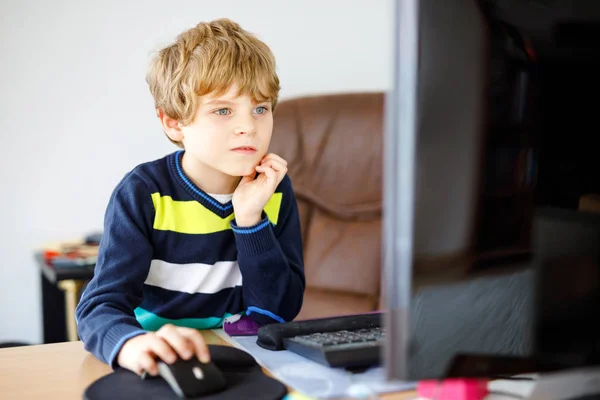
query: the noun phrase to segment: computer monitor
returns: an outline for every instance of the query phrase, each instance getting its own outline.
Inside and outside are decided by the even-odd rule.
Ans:
[[[596,317],[600,312],[600,213],[594,213],[555,208],[540,208],[536,213],[533,239],[535,252],[533,261],[536,274],[536,308],[534,336],[535,354],[538,359],[551,361],[563,367],[600,366],[600,328],[595,322]]]
[[[395,3],[394,87],[386,97],[384,163],[383,289],[386,307],[384,324],[388,332],[383,356],[389,379],[409,380],[550,371],[596,364],[600,335],[590,326],[600,310],[598,283],[600,224],[595,216],[572,210],[545,210],[536,197],[536,179],[539,173],[540,129],[549,118],[539,107],[539,93],[547,93],[551,80],[541,81],[536,41],[494,13],[492,1],[462,0],[401,0]],[[561,276],[563,289],[558,291],[554,277]],[[570,331],[569,326],[577,326],[577,332]],[[578,342],[572,346],[558,344]]]

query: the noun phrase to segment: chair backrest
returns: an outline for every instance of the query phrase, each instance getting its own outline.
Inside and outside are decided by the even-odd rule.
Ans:
[[[307,286],[303,308],[297,319],[302,319],[372,311],[379,308],[381,267],[382,153],[384,94],[380,93],[352,93],[307,97],[281,101],[275,112],[275,122],[270,151],[277,153],[289,162],[289,172],[298,201],[302,229]]]

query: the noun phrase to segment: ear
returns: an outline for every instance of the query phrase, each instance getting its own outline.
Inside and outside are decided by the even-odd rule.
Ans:
[[[179,142],[183,140],[183,133],[177,120],[174,119],[167,115],[162,109],[158,108],[157,110],[157,114],[162,126],[165,133],[171,140],[175,142]]]

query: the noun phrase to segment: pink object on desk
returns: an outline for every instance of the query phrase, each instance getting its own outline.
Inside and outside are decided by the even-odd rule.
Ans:
[[[482,400],[488,393],[487,385],[489,379],[446,379],[441,381],[433,380],[429,380],[419,381],[417,387],[418,397],[440,400]]]

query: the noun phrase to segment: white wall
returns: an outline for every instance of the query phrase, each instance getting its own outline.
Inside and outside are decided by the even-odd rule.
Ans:
[[[277,59],[283,99],[308,94],[356,91],[386,90],[391,86],[392,0],[350,0],[172,1],[167,9],[165,1],[153,0],[102,1],[2,0],[0,6],[0,319],[0,341],[21,340],[38,343],[42,341],[41,307],[39,275],[32,258],[33,251],[45,242],[75,237],[102,228],[103,214],[110,193],[120,178],[138,163],[159,157],[176,149],[164,136],[154,115],[153,104],[144,79],[149,53],[174,38],[176,34],[202,20],[229,17],[255,33],[271,46]]]

